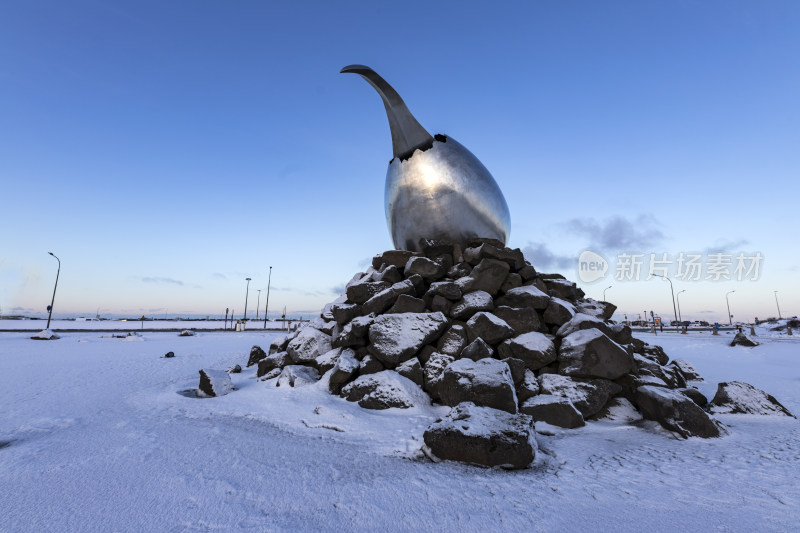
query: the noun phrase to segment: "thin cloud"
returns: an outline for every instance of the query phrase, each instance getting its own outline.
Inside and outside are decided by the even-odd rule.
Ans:
[[[744,246],[748,245],[749,241],[745,239],[740,239],[736,240],[717,241],[717,243],[703,250],[705,254],[716,253],[732,253],[740,250]]]
[[[568,268],[575,265],[577,258],[573,256],[566,256],[555,254],[543,243],[530,243],[522,250],[525,257],[536,269],[547,268],[557,268],[561,269]]]
[[[145,283],[158,283],[173,284],[183,286],[184,282],[172,278],[162,277],[144,277],[140,280]]]
[[[653,216],[643,214],[631,220],[621,216],[614,216],[601,221],[593,218],[575,218],[564,223],[564,228],[569,232],[588,238],[592,247],[604,250],[628,250],[649,248],[661,241],[664,237],[663,233],[658,229],[658,222]]]
[[[228,279],[226,275],[217,272],[212,274],[212,277],[218,279],[226,280]]]

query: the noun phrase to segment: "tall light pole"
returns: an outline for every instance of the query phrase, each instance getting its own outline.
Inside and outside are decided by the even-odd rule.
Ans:
[[[247,302],[249,291],[249,283],[252,279],[248,277],[249,278],[246,278],[247,283],[246,296],[244,314],[243,321],[246,325]]]
[[[671,281],[668,277],[664,276],[662,279],[666,280],[670,283],[673,306],[673,307],[675,318],[676,323],[678,320],[677,312],[675,302],[675,297],[673,285]]]
[[[679,322],[682,322],[682,318],[679,299],[681,293],[686,291],[685,289],[680,291],[679,292],[676,297],[677,301],[678,318]]]
[[[258,320],[259,311],[260,303],[260,294],[261,290],[258,290],[257,307],[257,311],[256,320]]]
[[[610,286],[609,286],[603,290],[603,301],[606,302],[606,297],[605,295],[607,290],[611,288],[614,285]]]
[[[729,321],[729,325],[732,325],[732,316],[730,312],[730,309],[728,295],[735,292],[735,290],[733,290],[726,293],[726,302],[728,311]]]
[[[50,306],[49,307],[49,312],[47,325],[45,329],[49,329],[51,320],[52,313],[57,286],[58,281],[60,273],[60,259],[51,252],[47,253],[57,259],[58,263],[58,267],[56,280]]]
[[[270,290],[271,278],[271,274],[272,266],[270,266],[269,269],[268,286],[267,291],[264,324],[264,328],[265,330],[267,326],[268,310],[269,298]]]
[[[777,297],[777,291],[778,293],[777,289],[774,293],[777,309],[778,308],[779,315],[779,319],[781,319],[781,313]]]

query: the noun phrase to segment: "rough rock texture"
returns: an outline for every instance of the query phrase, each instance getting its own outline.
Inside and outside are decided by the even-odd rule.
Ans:
[[[693,401],[679,392],[661,387],[643,386],[637,389],[634,398],[634,402],[645,418],[657,421],[664,427],[685,438],[696,436],[706,438],[717,437],[724,433],[723,426],[711,417]]]
[[[600,331],[595,329],[576,331],[563,339],[558,357],[559,363],[559,372],[566,375],[581,377],[597,377],[609,379],[615,379],[634,370],[633,360],[626,350],[614,342]]]
[[[451,363],[456,360],[454,357],[435,352],[429,358],[424,367],[424,382],[423,386],[425,391],[429,393],[433,399],[439,400],[439,389],[444,370]]]
[[[422,313],[425,309],[425,301],[408,294],[400,294],[394,304],[387,312],[390,314],[415,313]]]
[[[366,344],[366,337],[370,327],[374,320],[374,316],[361,316],[353,319],[342,327],[338,335],[332,340],[331,345],[334,347],[341,347],[362,346]]]
[[[515,330],[516,334],[521,334],[540,330],[543,326],[538,313],[533,308],[514,308],[506,306],[498,306],[493,310],[493,314],[504,321]]]
[[[212,397],[225,395],[234,390],[232,382],[228,373],[222,370],[202,369],[199,372],[200,376],[199,385],[199,389],[206,395]]]
[[[357,373],[361,363],[356,359],[354,350],[349,349],[345,349],[337,359],[335,365],[333,366],[329,381],[329,391],[334,394],[338,394],[344,384],[353,378]]]
[[[529,332],[504,341],[498,348],[501,358],[512,357],[522,360],[530,370],[537,370],[555,361],[557,357],[555,347],[551,339],[545,335],[537,332]]]
[[[407,313],[377,316],[369,329],[369,352],[377,359],[386,365],[394,366],[413,357],[423,346],[437,340],[447,327],[448,322],[443,313],[430,313],[418,314]]]
[[[686,381],[704,381],[703,379],[691,363],[682,359],[677,359],[670,363],[670,367],[671,366],[675,367],[682,375]]]
[[[539,394],[540,392],[540,385],[534,373],[528,369],[525,368],[523,378],[517,385],[517,390],[518,402],[522,403],[528,399]]]
[[[771,395],[744,382],[733,381],[718,384],[717,392],[709,405],[709,410],[716,414],[734,414],[738,413],[764,415],[779,415],[795,417]]]
[[[495,345],[515,335],[515,331],[506,322],[489,312],[482,311],[475,314],[467,321],[466,327],[469,340],[473,341],[479,337],[489,344]]]
[[[592,416],[601,410],[610,397],[621,390],[620,386],[612,382],[603,379],[583,380],[576,379],[556,374],[542,374],[539,378],[541,393],[565,397],[569,399],[585,418]]]
[[[257,377],[261,377],[264,376],[272,370],[276,368],[282,368],[287,365],[292,364],[292,360],[287,352],[281,352],[272,354],[263,359],[258,362]]]
[[[525,414],[511,414],[487,407],[480,407],[468,401],[456,407],[443,419],[429,426],[424,434],[424,441],[434,455],[442,459],[460,461],[488,467],[525,468],[533,462],[537,449],[532,419]]]
[[[490,294],[484,291],[467,292],[463,296],[451,309],[450,314],[451,317],[458,320],[468,320],[471,316],[480,311],[490,311],[494,309],[494,305],[493,300]]]
[[[524,286],[510,290],[497,300],[497,305],[506,306],[514,308],[532,308],[539,311],[545,310],[549,303],[550,297],[540,290],[533,286]]]
[[[287,351],[293,362],[297,364],[312,364],[316,358],[332,349],[331,340],[331,336],[324,333],[312,327],[306,327],[301,329],[298,335],[287,344]]]
[[[759,345],[759,343],[754,341],[747,336],[741,332],[737,332],[730,344],[730,346],[737,346],[754,347]]]
[[[509,265],[504,262],[492,259],[482,259],[472,270],[468,277],[463,278],[465,281],[462,285],[464,292],[475,291],[479,290],[484,291],[493,296],[498,293],[509,272]]]
[[[407,378],[419,386],[422,387],[424,383],[424,374],[423,369],[418,358],[415,357],[405,362],[400,364],[396,368],[397,373]]]
[[[481,338],[478,337],[463,349],[460,354],[460,358],[466,358],[475,361],[486,358],[490,358],[494,356],[494,349]]]
[[[520,408],[521,412],[531,416],[533,420],[537,422],[541,421],[559,427],[570,429],[585,426],[584,418],[568,398],[560,396],[541,394],[530,398],[525,401]]]
[[[248,361],[246,365],[248,367],[256,364],[267,356],[263,349],[256,345],[254,345],[251,349]]]
[[[361,407],[369,409],[408,408],[420,405],[430,405],[430,399],[415,383],[391,370],[384,371],[359,377],[344,387],[340,395],[350,401],[357,402]]]
[[[276,386],[281,387],[300,387],[312,384],[319,380],[320,376],[318,370],[311,367],[299,365],[289,365],[284,367],[276,382]]]
[[[466,330],[463,326],[457,325],[453,325],[441,336],[437,343],[437,351],[446,355],[457,357],[468,343],[468,338]]]
[[[470,401],[479,406],[491,407],[512,413],[517,413],[517,399],[514,385],[510,370],[506,363],[493,359],[486,358],[478,361],[473,361],[469,359],[461,359],[448,364],[443,373],[439,387],[439,394],[443,404],[453,406],[466,401]]]

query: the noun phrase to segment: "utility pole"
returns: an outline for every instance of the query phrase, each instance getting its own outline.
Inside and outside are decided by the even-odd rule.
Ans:
[[[774,293],[777,309],[778,307],[779,319],[781,319],[782,318],[780,309],[777,297],[777,291],[778,293],[777,289]]]
[[[679,292],[676,297],[677,301],[678,318],[679,322],[682,322],[682,318],[680,306],[679,299],[681,293],[686,291],[685,289],[680,291]]]
[[[53,293],[50,306],[49,307],[49,312],[47,325],[45,329],[49,329],[51,320],[52,313],[57,286],[58,281],[60,273],[60,259],[51,252],[47,252],[52,256],[57,259],[58,263],[58,270]]]
[[[256,292],[258,292],[257,305],[257,312],[256,319],[258,322],[259,316],[260,298],[260,294],[261,290],[260,289]]]
[[[735,292],[735,290],[733,290],[726,293],[726,301],[729,319],[729,325],[732,325],[732,316],[730,312],[730,309],[728,295]]]
[[[246,321],[247,305],[247,301],[249,293],[249,283],[251,280],[250,276],[246,278],[247,283],[246,290],[246,296],[244,313],[243,320],[243,327],[246,326]]]
[[[272,266],[270,266],[269,269],[268,285],[266,299],[266,303],[264,319],[264,328],[265,330],[267,326],[268,312],[269,299],[271,279],[271,274]]]
[[[678,317],[676,307],[675,301],[675,297],[673,285],[671,281],[668,277],[664,276],[662,279],[666,280],[670,283],[672,299],[674,313],[674,317],[676,322],[678,321]]]

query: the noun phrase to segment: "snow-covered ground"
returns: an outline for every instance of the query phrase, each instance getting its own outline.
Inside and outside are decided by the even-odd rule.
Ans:
[[[56,332],[66,330],[108,330],[131,331],[167,329],[171,330],[180,329],[198,330],[211,329],[223,329],[225,325],[223,320],[148,320],[144,321],[126,320],[58,320],[52,319],[50,329]],[[0,324],[0,332],[24,330],[37,332],[46,328],[47,320],[21,320],[1,319]],[[263,320],[248,319],[247,330],[263,330],[264,324]],[[281,321],[270,320],[267,325],[268,329],[278,329],[282,327]],[[232,330],[236,323],[229,320],[227,328]]]
[[[275,333],[201,333],[191,338],[172,333],[145,333],[135,342],[88,332],[62,333],[59,341],[32,341],[27,333],[1,333],[0,341],[0,531],[189,531],[236,530],[267,531],[351,530],[532,531],[797,531],[800,517],[800,421],[786,417],[719,416],[731,429],[727,438],[677,440],[654,424],[592,423],[578,430],[555,430],[551,436],[539,435],[540,455],[533,469],[517,471],[490,470],[453,463],[433,464],[419,454],[423,429],[448,408],[436,407],[371,412],[328,394],[320,384],[298,389],[274,388],[274,383],[255,380],[255,366],[231,377],[237,390],[224,397],[201,399],[179,393],[198,386],[200,368],[224,369],[237,363],[244,366],[253,343],[266,348]],[[768,391],[794,413],[800,415],[800,337],[762,338],[764,344],[755,348],[727,347],[731,335],[696,334],[637,335],[648,342],[661,344],[672,358],[687,358],[706,379],[700,390],[712,397],[718,381],[742,380]],[[170,350],[176,357],[162,358]]]

